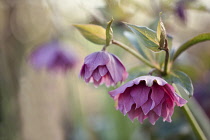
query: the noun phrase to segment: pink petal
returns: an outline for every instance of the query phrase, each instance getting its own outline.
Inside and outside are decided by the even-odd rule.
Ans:
[[[109,71],[111,76],[115,83],[120,82],[118,81],[123,81],[123,76],[122,74],[126,75],[124,74],[127,73],[125,68],[121,62],[115,55],[111,54],[108,56],[110,57],[110,61],[108,62],[106,66],[107,66],[107,68]]]
[[[129,94],[130,91],[126,91],[126,92],[122,94],[119,96],[118,105],[120,109],[120,110],[124,115],[131,110],[131,108],[134,103],[133,99]]]
[[[98,81],[94,79],[93,80],[94,86],[97,87],[102,84],[102,79],[101,79]]]
[[[142,114],[142,112],[141,108],[134,109],[137,107],[134,105],[133,105],[131,110],[128,112],[128,118],[129,116],[130,120],[134,121],[133,120],[138,117],[141,112]]]
[[[107,87],[108,87],[115,84],[111,77],[109,73],[108,73],[104,76],[103,77],[104,83],[105,83]]]
[[[161,86],[160,86],[156,84],[155,83],[152,87],[151,99],[155,102],[155,105],[158,105],[164,96],[165,93]]]
[[[90,71],[92,71],[96,69],[99,65],[105,65],[110,61],[109,54],[107,52],[101,51],[99,52],[95,52],[89,55],[85,58],[85,60],[84,65],[85,63],[88,67]]]
[[[187,101],[178,95],[175,91],[173,87],[174,86],[169,85],[171,84],[166,84],[164,87],[165,92],[169,95],[174,102],[176,102],[177,106],[181,106],[180,107],[187,103]]]
[[[147,115],[150,110],[151,110],[152,104],[152,100],[149,98],[147,102],[141,106],[142,110],[145,115]]]
[[[98,69],[101,76],[102,76],[106,75],[108,71],[106,67],[107,66],[98,66]]]
[[[139,108],[139,113],[140,111],[138,118],[139,122],[142,123],[143,123],[143,121],[149,116],[145,115],[144,114],[141,108]]]
[[[86,79],[90,78],[93,72],[93,70],[89,69],[87,65],[83,66],[85,67],[85,74],[84,78]]]
[[[160,103],[156,106],[154,107],[153,111],[159,116],[161,116],[162,104],[162,102]]]
[[[128,87],[132,87],[134,85],[133,81],[129,81],[129,82],[125,84],[114,90],[110,91],[109,90],[109,94],[110,94],[112,98],[115,98],[113,97],[124,92]]]
[[[141,85],[134,86],[131,88],[131,92],[130,93],[134,100],[136,104],[136,108],[138,108],[144,104],[148,99],[149,91],[150,93],[150,88],[145,86],[146,85],[139,84]]]
[[[95,69],[92,75],[93,76],[93,80],[94,78],[97,82],[98,81],[101,79],[101,75],[99,73],[98,69]]]
[[[163,117],[163,121],[167,121],[166,120],[169,114],[169,109],[167,108],[167,104],[165,102],[162,104],[162,108],[161,115]]]
[[[150,111],[147,116],[148,116],[148,118],[151,124],[155,125],[155,123],[158,119],[159,117],[155,112],[151,111]]]

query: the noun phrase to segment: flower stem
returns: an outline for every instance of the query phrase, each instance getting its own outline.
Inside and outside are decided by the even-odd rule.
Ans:
[[[195,134],[199,140],[207,140],[207,139],[204,134],[198,123],[192,113],[188,106],[189,105],[184,105],[183,108],[183,110],[192,127],[192,128],[195,133]]]
[[[169,50],[167,49],[165,50],[164,50],[166,54],[165,58],[165,62],[164,67],[163,75],[166,75],[167,73],[168,68],[169,54]]]
[[[203,33],[205,34],[201,34],[189,40],[179,47],[179,48],[175,53],[172,60],[175,61],[178,56],[187,49],[196,44],[200,42],[204,42],[205,41],[210,40],[210,33]]]
[[[187,104],[185,104],[182,108],[191,126],[193,131],[194,131],[196,136],[198,140],[207,140],[207,139],[198,123],[194,116],[189,108]],[[178,89],[174,83],[173,85],[175,88],[177,93],[181,96],[181,95]]]
[[[122,48],[137,58],[145,64],[152,68],[154,68],[160,70],[160,68],[156,66],[151,64],[151,62],[150,62],[144,58],[138,53],[133,49],[122,43],[118,41],[114,40],[112,40],[112,44],[114,44]]]

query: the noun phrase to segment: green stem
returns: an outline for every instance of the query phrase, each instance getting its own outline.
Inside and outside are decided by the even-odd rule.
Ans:
[[[168,74],[167,73],[168,68],[169,54],[169,50],[167,50],[169,49],[165,50],[166,56],[165,57],[165,61],[163,74],[164,75]]]
[[[198,123],[194,116],[189,108],[187,104],[185,104],[182,108],[191,126],[193,131],[194,131],[196,136],[198,140],[207,140],[207,139]],[[177,93],[181,96],[181,95],[178,89],[174,83],[173,85],[175,88]]]
[[[114,40],[112,40],[112,44],[114,44],[122,48],[134,56],[140,60],[145,64],[152,68],[156,68],[156,69],[160,70],[160,68],[156,66],[151,64],[151,62],[150,62],[144,58],[138,53],[133,49],[122,43],[118,41]]]
[[[205,34],[201,34],[193,38],[186,42],[182,45],[181,45],[177,51],[175,53],[172,60],[175,61],[178,56],[187,49],[191,47],[191,46],[200,42],[201,42],[205,41],[210,40],[210,33],[203,33]]]
[[[196,135],[199,140],[207,140],[207,139],[204,134],[196,120],[192,113],[187,105],[184,105],[183,108],[184,113],[186,114],[187,118],[189,121],[192,127],[192,128]]]

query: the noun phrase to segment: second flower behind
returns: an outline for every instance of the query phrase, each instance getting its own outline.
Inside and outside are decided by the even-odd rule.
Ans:
[[[113,54],[109,53],[105,51],[101,51],[99,52],[95,52],[87,56],[84,61],[84,64],[81,69],[80,74],[81,78],[83,78],[87,83],[92,82],[93,82],[96,87],[99,85],[104,84],[106,84],[107,87],[116,85],[119,82],[123,82],[128,76],[128,74],[125,68],[119,58]]]

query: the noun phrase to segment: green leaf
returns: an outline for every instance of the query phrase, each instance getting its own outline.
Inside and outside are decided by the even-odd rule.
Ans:
[[[193,93],[194,91],[191,79],[188,76],[188,75],[183,72],[179,71],[175,70],[177,71],[174,71],[170,73],[166,76],[164,78],[166,81],[172,84],[173,83],[182,87],[189,97],[193,96]]]
[[[106,46],[109,46],[111,41],[113,37],[113,31],[111,27],[112,23],[114,19],[112,19],[108,22],[106,30]]]
[[[136,35],[140,37],[141,38],[139,38],[144,46],[156,52],[161,51],[159,48],[159,42],[155,31],[152,30],[147,27],[139,26],[130,24],[126,24]]]
[[[148,55],[147,57],[148,53],[151,53],[147,51],[147,49],[142,48],[142,45],[140,45],[137,38],[133,33],[126,31],[123,33],[124,35],[131,43],[137,50],[144,58],[148,59]]]
[[[193,38],[186,42],[182,45],[181,45],[177,51],[175,53],[173,57],[173,61],[183,52],[187,49],[196,44],[200,42],[201,42],[205,41],[210,40],[210,33],[203,33],[205,34],[201,34]]]
[[[86,39],[96,44],[105,45],[106,43],[106,30],[102,27],[97,25],[89,24],[78,24],[74,25]]]

